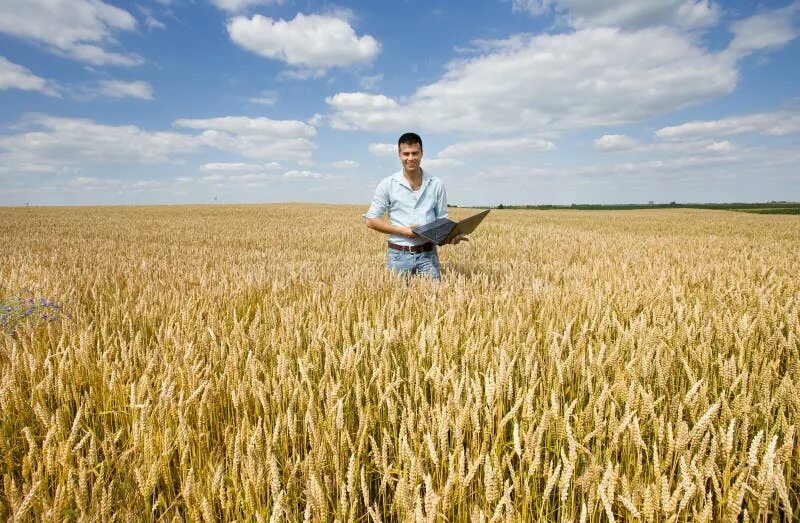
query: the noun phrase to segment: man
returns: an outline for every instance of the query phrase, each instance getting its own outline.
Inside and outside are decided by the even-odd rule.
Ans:
[[[413,232],[414,228],[448,216],[446,192],[441,180],[430,175],[421,168],[423,152],[421,137],[414,133],[405,133],[398,139],[398,153],[402,166],[402,170],[383,179],[378,185],[370,208],[364,215],[366,227],[388,235],[387,268],[405,274],[425,274],[436,280],[442,279],[436,245],[418,236]],[[456,244],[469,239],[464,235],[458,235],[451,243]],[[389,222],[382,220],[383,216],[388,210]]]

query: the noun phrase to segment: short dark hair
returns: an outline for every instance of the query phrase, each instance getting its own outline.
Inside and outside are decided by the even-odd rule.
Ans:
[[[422,142],[421,138],[418,134],[411,132],[407,132],[400,136],[398,143],[398,149],[401,144],[412,145],[419,144],[422,149]]]

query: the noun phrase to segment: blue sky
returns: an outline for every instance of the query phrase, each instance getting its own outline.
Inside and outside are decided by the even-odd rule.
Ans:
[[[306,201],[368,204],[378,180],[400,169],[395,142],[402,131],[419,131],[424,141],[423,168],[445,180],[450,202],[459,205],[759,201],[800,199],[800,0],[748,1],[676,0],[525,0],[353,2],[254,0],[1,0],[0,5],[0,205],[39,205]]]

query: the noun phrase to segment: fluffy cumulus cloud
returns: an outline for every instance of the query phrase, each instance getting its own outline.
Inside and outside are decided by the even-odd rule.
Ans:
[[[316,129],[306,123],[294,120],[274,120],[266,118],[252,118],[241,116],[231,116],[209,119],[180,119],[174,122],[175,127],[201,130],[199,137],[204,144],[218,149],[238,154],[248,158],[301,160],[310,158],[316,146],[310,139],[316,135]]]
[[[114,80],[107,80],[99,82],[98,90],[98,94],[105,96],[116,98],[125,98],[129,97],[147,100],[153,100],[152,86],[148,83],[143,81],[133,81],[129,82]]]
[[[706,27],[716,24],[721,14],[717,3],[707,0],[616,0],[612,2],[605,0],[512,0],[513,10],[518,11],[526,11],[534,15],[540,15],[552,12],[557,14],[570,25],[577,28],[596,27],[614,27],[633,30],[660,25],[669,25],[680,28],[691,29]]]
[[[403,127],[445,132],[454,131],[481,134],[520,131],[538,133],[544,130],[610,125],[639,121],[732,92],[737,82],[736,60],[733,56],[715,54],[701,47],[689,36],[664,26],[629,32],[606,28],[580,30],[567,34],[533,36],[523,35],[487,44],[490,49],[478,57],[451,63],[443,77],[434,83],[423,86],[406,99],[394,99],[381,94],[339,93],[326,99],[332,111],[328,121],[334,128],[388,131]]]
[[[395,100],[384,95],[376,95],[359,92],[342,92],[326,98],[326,103],[335,111],[329,118],[330,125],[334,128],[346,130],[357,129],[387,131],[393,131],[398,128],[409,128],[417,126],[420,119],[415,112],[415,106],[403,106]]]
[[[333,67],[343,67],[371,61],[379,52],[380,46],[376,39],[369,35],[358,36],[347,20],[334,16],[298,13],[293,20],[274,19],[260,15],[249,18],[242,16],[235,17],[228,21],[227,28],[230,37],[235,43],[243,48],[265,57],[282,61],[292,66],[309,69],[324,70]]]
[[[665,127],[656,131],[656,136],[663,140],[678,140],[711,139],[746,134],[754,134],[770,136],[781,136],[800,132],[800,111],[775,111],[777,112],[759,113],[725,118],[717,120],[701,121],[694,121],[675,126]]]
[[[112,65],[129,66],[141,63],[141,57],[109,51],[105,47],[113,42],[114,33],[121,31],[130,31],[136,28],[136,20],[132,15],[123,9],[99,0],[3,0],[0,4],[0,31],[14,36],[44,44],[47,48],[75,59],[95,65]]]
[[[4,57],[0,55],[0,90],[15,89],[33,91],[37,91],[50,96],[59,96],[56,90],[52,87],[48,81],[34,74],[26,67],[10,62]]]

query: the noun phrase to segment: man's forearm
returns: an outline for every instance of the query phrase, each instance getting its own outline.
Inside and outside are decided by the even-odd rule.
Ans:
[[[417,236],[409,227],[400,226],[392,224],[380,218],[367,218],[365,221],[366,226],[371,229],[386,234],[391,234],[398,235],[410,238],[413,238]]]

